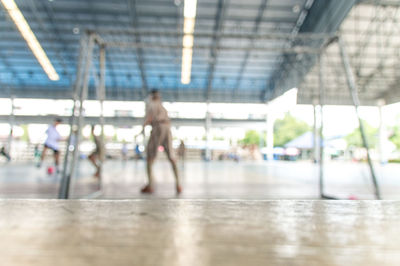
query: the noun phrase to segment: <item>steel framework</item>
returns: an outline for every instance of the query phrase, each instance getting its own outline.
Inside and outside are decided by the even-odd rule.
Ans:
[[[76,78],[73,95],[74,105],[72,114],[70,118],[71,132],[68,142],[65,158],[59,195],[60,198],[68,198],[70,183],[75,173],[78,158],[81,130],[84,123],[84,111],[83,104],[88,95],[89,83],[93,62],[93,54],[98,51],[94,48],[98,46],[99,60],[99,78],[94,77],[97,90],[97,97],[102,107],[106,95],[105,86],[105,69],[106,49],[114,47],[136,49],[138,47],[136,42],[132,45],[130,39],[114,41],[119,36],[120,32],[116,32],[117,36],[113,31],[108,30],[108,35],[103,30],[103,34],[87,30],[81,39],[80,46],[80,52]],[[369,146],[365,135],[363,123],[359,116],[358,111],[359,102],[357,85],[354,80],[354,75],[350,66],[349,58],[342,41],[338,36],[317,35],[309,34],[305,35],[297,34],[294,42],[304,44],[304,40],[313,39],[310,43],[312,46],[300,50],[295,47],[283,48],[285,51],[295,55],[309,55],[308,60],[315,60],[315,55],[319,61],[319,103],[322,117],[322,108],[324,104],[324,96],[325,92],[324,75],[322,59],[323,52],[334,43],[337,43],[339,48],[344,71],[350,92],[352,102],[355,108],[357,116],[359,120],[359,129],[363,140],[363,144],[367,151],[368,164],[375,189],[376,198],[380,198],[379,188],[373,165],[369,155]],[[323,173],[323,137],[322,133],[323,125],[322,120],[319,129],[319,136],[320,194],[322,198],[330,198],[324,194]],[[278,38],[294,37],[292,33],[285,36],[282,34]],[[295,56],[291,60],[303,60],[302,56],[299,57]],[[104,123],[104,119],[101,114],[100,123],[103,128]],[[206,118],[206,127],[210,127],[209,118]],[[169,48],[169,46],[164,46],[160,45],[159,48]],[[295,79],[301,78],[298,75]],[[74,132],[76,132],[76,136],[74,138]]]
[[[73,99],[74,103],[69,123],[70,125],[70,135],[68,139],[64,160],[61,183],[59,191],[59,199],[67,199],[70,195],[70,191],[71,181],[76,173],[79,156],[79,148],[81,137],[81,133],[84,123],[84,107],[83,105],[88,96],[89,82],[92,71],[93,56],[95,45],[98,45],[99,55],[99,67],[100,69],[98,78],[94,75],[97,90],[96,94],[99,101],[101,110],[100,110],[101,140],[101,145],[103,145],[104,133],[103,103],[105,99],[105,62],[106,58],[105,47],[96,37],[96,33],[88,32],[81,37],[80,49],[76,80],[74,88]],[[100,163],[102,168],[103,158],[100,158]],[[100,181],[100,189],[101,187],[101,178]]]
[[[381,196],[376,174],[370,155],[369,146],[366,135],[364,123],[359,114],[359,108],[360,104],[359,95],[359,89],[355,80],[354,74],[350,64],[349,57],[344,44],[340,37],[337,36],[331,39],[327,46],[329,46],[336,43],[340,52],[341,61],[345,74],[345,78],[348,85],[350,95],[352,103],[355,108],[356,115],[359,122],[359,129],[361,136],[363,145],[366,150],[368,167],[369,167],[370,173],[374,188],[374,192],[376,199],[381,199]],[[324,178],[324,159],[323,124],[324,124],[323,117],[323,107],[325,99],[324,69],[323,56],[322,53],[319,57],[318,67],[319,83],[319,92],[320,118],[320,122],[318,135],[319,143],[319,189],[321,198],[330,199],[335,199],[335,197],[330,196],[325,193]]]

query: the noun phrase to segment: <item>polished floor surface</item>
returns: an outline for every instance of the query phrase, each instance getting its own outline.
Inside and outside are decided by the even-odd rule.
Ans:
[[[310,162],[248,162],[216,161],[212,162],[188,161],[179,165],[184,191],[180,198],[195,199],[318,199],[319,195],[318,184],[318,167]],[[157,160],[154,166],[154,173],[156,181],[156,192],[150,196],[142,195],[138,192],[146,181],[145,166],[144,161],[107,161],[104,166],[104,176],[100,184],[92,175],[95,169],[86,161],[82,161],[79,168],[79,176],[72,181],[71,192],[73,198],[84,198],[93,197],[107,199],[168,198],[176,198],[174,187],[174,181],[171,168],[167,161]],[[33,163],[13,163],[0,165],[0,198],[56,198],[58,189],[59,177],[47,175],[45,165],[40,169],[35,168]],[[366,164],[347,162],[328,162],[325,168],[325,189],[327,194],[346,199],[350,197],[362,199],[374,199],[373,189],[368,169]],[[376,164],[376,170],[383,199],[400,199],[400,164],[394,164],[380,165]],[[101,193],[95,193],[100,189]]]
[[[71,266],[103,266],[148,265],[183,266],[210,265],[227,266],[244,265],[248,266],[271,265],[315,266],[336,265],[374,265],[400,266],[400,202],[394,201],[285,201],[239,200],[154,200],[0,200],[0,265],[9,266]]]

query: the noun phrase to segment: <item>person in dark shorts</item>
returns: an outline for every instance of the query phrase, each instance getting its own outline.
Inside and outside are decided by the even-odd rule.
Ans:
[[[152,166],[156,157],[159,145],[163,147],[172,166],[176,183],[176,190],[177,194],[181,194],[182,190],[179,180],[178,171],[172,145],[172,136],[170,128],[170,120],[166,109],[162,106],[161,95],[157,90],[152,90],[149,96],[149,100],[146,106],[145,120],[143,126],[143,132],[146,125],[151,125],[152,129],[149,141],[146,148],[146,152],[148,184],[141,189],[141,193],[151,193],[154,191],[153,182]]]
[[[94,132],[95,127],[93,124],[91,128],[91,133],[93,137],[95,145],[95,148],[93,152],[88,156],[88,158],[96,168],[96,171],[94,175],[95,177],[100,178],[101,174],[101,169],[102,163],[104,159],[104,146],[99,136],[96,136]]]
[[[0,155],[4,156],[7,160],[8,162],[12,159],[11,158],[9,154],[4,146],[2,146],[0,150]]]
[[[47,136],[41,156],[41,158],[37,166],[40,168],[44,159],[47,150],[49,149],[53,151],[54,158],[55,162],[56,171],[59,172],[59,158],[60,154],[59,149],[59,143],[58,143],[61,138],[60,134],[59,133],[56,128],[62,121],[60,118],[56,118],[53,123],[53,124],[49,126],[46,132]]]

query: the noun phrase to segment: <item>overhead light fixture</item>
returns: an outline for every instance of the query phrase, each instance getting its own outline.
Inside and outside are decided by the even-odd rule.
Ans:
[[[0,0],[18,29],[22,36],[25,40],[36,58],[49,78],[51,80],[55,81],[59,80],[59,76],[51,63],[43,49],[35,36],[26,20],[16,4],[14,0]]]
[[[196,16],[196,14],[197,0],[185,0],[184,5],[184,17],[187,18],[195,18]]]
[[[183,40],[183,47],[186,48],[192,48],[193,46],[194,39],[193,35],[189,34],[191,35],[188,34],[186,35],[184,35]]]
[[[192,59],[193,52],[194,36],[193,37],[195,23],[197,0],[185,0],[184,5],[184,23],[183,30],[184,34],[182,42],[183,49],[182,52],[181,80],[181,84],[189,84],[191,79],[191,75]]]
[[[194,33],[194,29],[195,19],[193,18],[184,18],[184,34],[192,34]]]
[[[191,79],[191,74],[192,56],[193,50],[190,48],[183,48],[182,53],[182,65],[181,82],[184,84],[189,84]]]

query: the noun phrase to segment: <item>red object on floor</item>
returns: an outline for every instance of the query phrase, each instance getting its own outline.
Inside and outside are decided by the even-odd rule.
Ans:
[[[55,170],[56,169],[52,166],[50,166],[47,168],[47,172],[49,175],[54,174]]]

